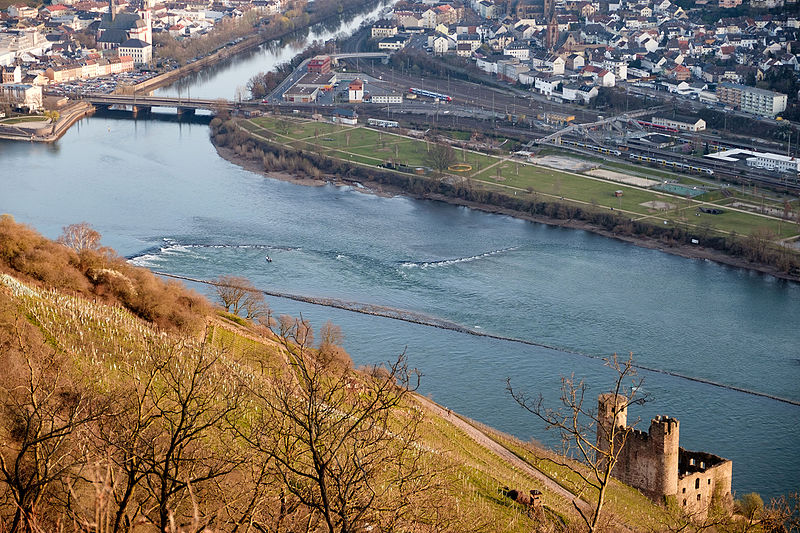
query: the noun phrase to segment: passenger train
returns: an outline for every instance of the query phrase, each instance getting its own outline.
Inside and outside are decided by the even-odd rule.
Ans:
[[[633,160],[661,166],[679,171],[710,175],[714,174],[713,169],[692,164],[655,157],[639,154],[629,154],[629,158]]]
[[[573,146],[587,150],[594,151],[603,154],[617,156],[621,156],[621,151],[619,150],[584,143],[576,141],[566,140],[561,139],[561,144]]]
[[[425,90],[413,87],[409,88],[409,92],[416,95],[421,96],[437,99],[448,102],[452,101],[452,97],[448,95]]]

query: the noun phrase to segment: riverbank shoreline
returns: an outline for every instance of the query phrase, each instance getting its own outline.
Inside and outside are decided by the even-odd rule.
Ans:
[[[68,131],[70,127],[83,118],[89,116],[95,112],[94,106],[85,102],[75,102],[60,110],[61,116],[56,122],[46,129],[47,133],[38,133],[39,130],[25,131],[18,128],[12,128],[0,126],[0,139],[7,140],[35,142],[52,143],[58,140]]]
[[[585,221],[572,219],[564,220],[521,212],[506,208],[433,193],[415,194],[394,186],[367,180],[348,180],[329,175],[322,179],[304,178],[284,172],[267,172],[258,161],[238,154],[232,149],[211,142],[220,157],[246,170],[266,177],[304,186],[323,186],[329,183],[340,186],[362,185],[355,190],[386,197],[399,196],[423,200],[439,201],[468,208],[551,226],[585,231],[638,246],[690,259],[710,261],[730,267],[766,274],[785,281],[800,283],[800,276],[793,276],[768,265],[753,263],[745,259],[729,255],[717,250],[697,245],[678,244],[670,245],[660,240],[638,235],[624,235],[613,232]]]

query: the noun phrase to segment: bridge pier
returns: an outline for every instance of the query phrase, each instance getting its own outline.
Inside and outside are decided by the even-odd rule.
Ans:
[[[132,113],[134,117],[137,117],[140,113],[143,114],[147,114],[151,112],[151,107],[149,106],[136,105],[132,105],[131,108]]]

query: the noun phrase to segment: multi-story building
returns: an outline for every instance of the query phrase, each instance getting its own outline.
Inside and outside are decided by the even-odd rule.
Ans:
[[[326,55],[318,55],[310,60],[307,66],[307,70],[309,73],[326,74],[331,72],[331,60],[330,56]]]
[[[142,65],[149,64],[152,59],[152,45],[139,39],[128,39],[128,40],[119,45],[118,52],[121,57],[128,56],[132,58],[134,65]]]
[[[719,101],[728,106],[740,109],[742,111],[763,116],[774,116],[786,109],[787,101],[787,95],[775,92],[734,83],[724,82],[717,86],[716,94]]]
[[[114,58],[93,60],[88,60],[82,63],[72,63],[64,65],[58,65],[47,68],[44,74],[50,83],[58,83],[80,79],[84,79],[97,76],[103,76],[125,72],[132,71],[134,66],[133,58],[130,56],[122,56]]]
[[[381,20],[373,24],[371,30],[371,37],[374,39],[380,38],[391,37],[395,36],[398,32],[398,28],[396,23],[392,21],[385,20]]]

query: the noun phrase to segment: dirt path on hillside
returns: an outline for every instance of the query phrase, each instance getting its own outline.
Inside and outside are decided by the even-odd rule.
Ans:
[[[482,431],[448,409],[443,408],[427,398],[417,395],[416,399],[426,407],[461,430],[477,443],[508,462],[528,475],[541,481],[549,491],[557,494],[567,500],[580,507],[584,512],[591,513],[592,509],[588,503],[578,498],[572,493],[553,480],[518,457],[506,448],[492,439]]]

